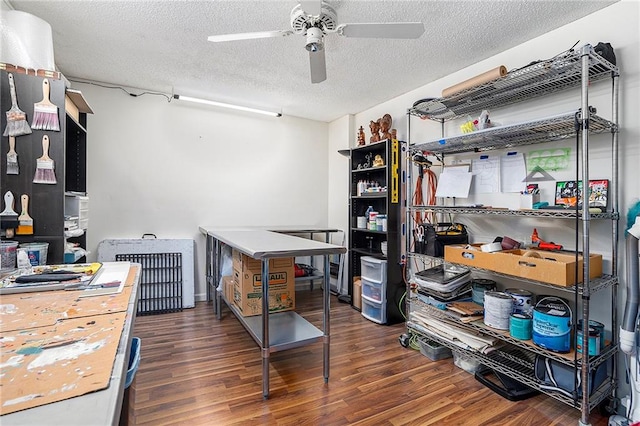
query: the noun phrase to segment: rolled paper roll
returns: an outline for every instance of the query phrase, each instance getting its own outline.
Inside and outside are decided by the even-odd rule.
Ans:
[[[526,257],[541,258],[540,254],[534,251],[530,250],[528,251],[527,251],[521,256]]]
[[[485,72],[462,82],[444,89],[443,89],[442,93],[442,97],[447,97],[458,93],[462,91],[497,79],[503,77],[507,74],[507,70],[505,66],[500,66]]]

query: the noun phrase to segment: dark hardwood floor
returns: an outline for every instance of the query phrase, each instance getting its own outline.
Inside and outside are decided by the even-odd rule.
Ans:
[[[454,366],[452,358],[433,362],[417,351],[403,348],[398,342],[398,336],[404,332],[404,325],[381,326],[364,319],[359,312],[331,297],[331,356],[329,383],[325,385],[322,374],[322,342],[271,354],[270,373],[270,399],[262,400],[261,350],[225,306],[222,321],[217,320],[209,303],[198,303],[196,308],[177,313],[136,317],[135,335],[142,339],[141,362],[134,382],[129,391],[135,398],[130,407],[130,425],[346,425],[576,425],[581,416],[579,411],[544,395],[517,402],[504,399],[476,381],[472,375]],[[319,327],[322,320],[320,288],[313,291],[297,291],[297,311]],[[590,418],[592,426],[607,425],[607,419],[593,412]]]

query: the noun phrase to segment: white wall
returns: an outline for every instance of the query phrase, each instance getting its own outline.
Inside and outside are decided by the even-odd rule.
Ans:
[[[353,115],[348,115],[329,124],[328,143],[328,172],[327,176],[328,184],[328,191],[336,202],[331,203],[328,207],[328,226],[337,228],[345,231],[345,237],[348,238],[348,225],[345,225],[344,219],[349,217],[348,205],[349,201],[349,184],[350,180],[349,167],[349,157],[338,153],[339,150],[350,149],[355,134],[354,127],[354,119]],[[348,242],[345,238],[345,246]]]
[[[87,246],[95,259],[97,244],[105,238],[139,238],[144,233],[154,233],[159,238],[192,238],[196,240],[196,296],[201,300],[206,293],[204,278],[204,237],[199,233],[198,226],[266,225],[327,226],[327,150],[328,124],[289,117],[272,118],[205,107],[155,96],[132,97],[119,90],[107,89],[92,85],[75,83],[71,86],[82,91],[95,113],[88,118],[88,192],[90,199],[90,221]]]

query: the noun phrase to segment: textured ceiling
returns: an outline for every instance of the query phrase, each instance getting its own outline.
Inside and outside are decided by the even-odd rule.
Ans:
[[[17,10],[28,12],[47,21],[52,26],[56,66],[70,79],[80,79],[160,92],[181,94],[279,111],[284,114],[324,121],[330,121],[347,114],[357,113],[428,83],[605,7],[615,1],[576,0],[426,1],[387,0],[383,1],[333,0],[328,2],[337,10],[339,23],[422,21],[427,31],[418,40],[389,40],[346,38],[331,33],[325,37],[327,80],[319,84],[310,83],[308,56],[303,35],[212,44],[206,40],[209,35],[232,33],[289,29],[289,13],[298,2],[289,0],[147,1],[58,1],[8,0],[8,4]],[[571,46],[557,46],[559,51]]]

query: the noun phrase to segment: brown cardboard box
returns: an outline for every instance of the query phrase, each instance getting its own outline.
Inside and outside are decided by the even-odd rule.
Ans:
[[[261,262],[240,253],[233,251],[233,281],[234,285],[233,296],[234,303],[243,316],[261,315],[262,311],[262,279]],[[291,310],[295,309],[295,275],[293,258],[277,258],[269,260],[269,309],[271,313]]]
[[[576,258],[574,254],[568,253],[551,252],[542,250],[526,250],[518,249],[499,253],[498,272],[544,282],[560,286],[567,287],[583,281],[583,258],[579,255],[578,266],[578,281],[575,276],[575,264]],[[590,264],[589,277],[593,279],[602,276],[602,255],[590,253]]]
[[[361,311],[362,307],[362,300],[361,296],[362,292],[362,288],[361,277],[357,276],[353,278],[353,306]]]
[[[565,287],[574,285],[576,281],[575,274],[575,255],[571,253],[563,253],[540,250],[524,250],[520,249],[489,253],[482,252],[479,248],[480,244],[472,244],[471,249],[463,245],[445,245],[445,261],[463,264],[520,277]],[[590,269],[589,274],[590,278],[596,278],[602,276],[602,255],[591,253],[590,258]],[[583,264],[581,255],[578,262],[578,283],[583,281]]]
[[[233,276],[223,276],[223,295],[226,301],[230,303],[233,303],[234,297],[234,283]]]
[[[445,245],[445,252],[444,257],[445,261],[455,263],[462,264],[474,267],[486,269],[495,271],[496,256],[497,252],[491,253],[481,251],[480,246],[485,243],[476,243],[478,244],[462,245]]]

